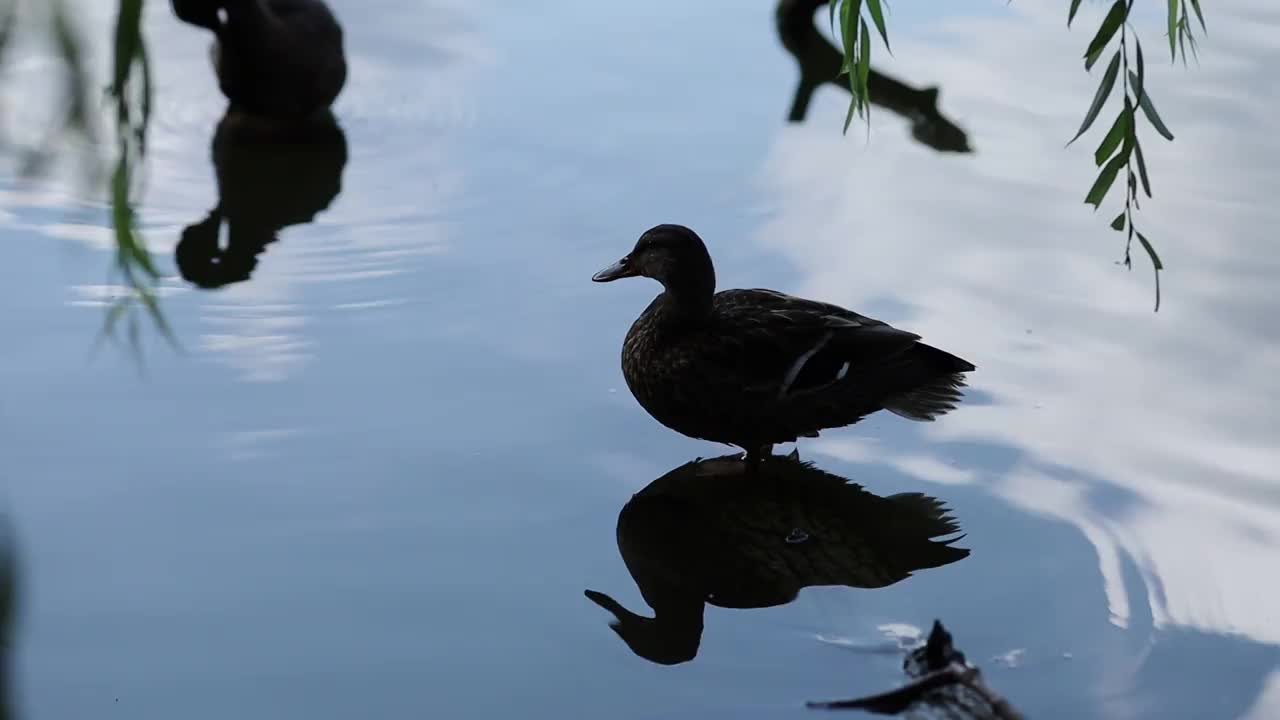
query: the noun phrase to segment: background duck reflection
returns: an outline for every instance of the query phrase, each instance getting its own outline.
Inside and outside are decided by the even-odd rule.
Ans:
[[[776,28],[782,45],[795,59],[801,71],[788,116],[790,123],[804,122],[815,90],[829,83],[846,91],[850,90],[846,74],[842,74],[843,56],[818,30],[813,20],[817,9],[828,4],[828,0],[780,0],[775,9]],[[939,89],[935,86],[919,89],[872,68],[869,74],[870,102],[898,115],[909,123],[912,137],[918,142],[938,152],[971,153],[972,149],[966,132],[938,110]]]
[[[183,278],[201,288],[212,289],[249,279],[267,245],[277,240],[279,232],[286,227],[313,222],[315,216],[329,207],[341,191],[343,171],[349,158],[345,134],[332,115],[322,122],[295,130],[289,136],[261,136],[240,127],[238,116],[231,111],[221,120],[213,137],[211,153],[217,180],[219,201],[203,220],[186,226],[175,249],[175,262]],[[220,239],[224,224],[227,228],[225,245]]]

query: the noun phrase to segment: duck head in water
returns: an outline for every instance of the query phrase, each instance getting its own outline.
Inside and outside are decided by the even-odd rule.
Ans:
[[[657,611],[654,618],[642,616],[629,610],[607,594],[592,590],[585,590],[584,595],[597,605],[613,614],[615,619],[608,625],[637,656],[658,664],[674,665],[690,661],[697,656],[703,629],[703,599],[695,597],[674,612]]]
[[[247,280],[255,270],[259,257],[284,228],[309,223],[332,204],[341,191],[342,175],[349,155],[344,131],[331,117],[329,123],[296,129],[289,137],[265,142],[237,131],[228,117],[220,123],[211,145],[219,198],[216,206],[201,220],[186,227],[175,249],[175,262],[183,278],[200,288],[212,289]],[[218,241],[225,227],[226,243]]]

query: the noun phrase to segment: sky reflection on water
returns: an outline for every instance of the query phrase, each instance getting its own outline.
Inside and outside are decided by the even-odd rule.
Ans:
[[[1140,215],[1168,266],[1158,315],[1144,258],[1119,269],[1120,237],[1078,200],[1092,180],[1091,141],[1063,150],[1094,88],[1077,59],[1101,9],[1087,4],[1068,33],[1061,1],[1021,2],[938,17],[910,3],[894,8],[894,56],[880,65],[919,86],[940,85],[942,108],[968,131],[977,154],[944,157],[913,143],[902,122],[874,110],[871,136],[839,133],[847,94],[821,88],[802,125],[785,123],[797,70],[774,36],[768,4],[492,7],[385,0],[333,3],[348,29],[353,79],[336,110],[351,149],[338,198],[312,222],[283,229],[247,280],[209,293],[169,277],[164,301],[189,355],[151,347],[141,380],[123,352],[84,362],[107,296],[108,230],[64,188],[4,190],[3,234],[29,262],[0,269],[8,301],[0,333],[29,340],[0,349],[0,427],[11,448],[0,461],[31,573],[20,677],[30,717],[376,717],[436,711],[459,716],[606,714],[617,717],[808,717],[800,701],[880,690],[898,680],[897,658],[880,650],[940,615],[999,688],[1037,717],[1268,717],[1280,708],[1280,625],[1273,572],[1280,527],[1274,278],[1280,270],[1268,234],[1280,219],[1268,192],[1280,145],[1269,129],[1280,99],[1269,92],[1280,13],[1262,0],[1213,9],[1198,68],[1157,63],[1158,36],[1146,26],[1149,84],[1177,142],[1146,141],[1155,195]],[[882,417],[801,445],[802,456],[881,495],[920,490],[945,499],[965,529],[973,556],[883,589],[811,588],[785,606],[749,611],[710,609],[699,658],[674,670],[650,667],[618,643],[583,588],[606,588],[628,607],[643,606],[615,545],[614,522],[630,495],[679,464],[724,450],[671,434],[645,417],[623,385],[616,357],[624,330],[656,290],[643,282],[604,293],[587,278],[648,226],[665,220],[693,225],[709,243],[725,286],[765,286],[839,302],[912,330],[978,364],[967,404],[929,427]],[[176,240],[219,197],[208,152],[222,103],[207,69],[206,38],[172,21],[165,3],[148,4],[161,96],[143,218],[149,243],[170,269]],[[14,82],[37,82],[41,64],[26,62]],[[106,28],[105,3],[88,16]]]

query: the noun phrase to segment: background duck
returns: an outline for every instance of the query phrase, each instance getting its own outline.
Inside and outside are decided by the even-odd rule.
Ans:
[[[918,570],[943,566],[967,557],[970,551],[935,539],[960,532],[940,500],[917,492],[880,497],[845,479],[788,456],[775,456],[759,468],[761,483],[745,477],[749,467],[740,457],[732,455],[686,463],[650,483],[624,506],[618,517],[617,542],[627,568],[654,614],[651,619],[632,612],[604,593],[587,589],[586,596],[616,617],[611,626],[637,655],[661,664],[675,664],[694,659],[700,645],[705,604],[738,609],[771,607],[791,602],[804,587],[837,585],[874,589],[898,583]]]
[[[799,298],[765,289],[715,291],[714,265],[703,242],[691,228],[664,223],[644,232],[628,255],[592,277],[598,283],[642,275],[659,281],[664,289],[630,327],[622,347],[622,369],[629,388],[642,407],[660,423],[684,435],[743,447],[752,462],[770,453],[771,445],[817,435],[824,429],[847,426],[882,408],[915,421],[930,421],[954,408],[962,397],[963,373],[975,370],[974,364],[918,341],[920,336],[834,305]]]
[[[212,30],[217,38],[210,52],[221,90],[230,102],[232,111],[247,116],[251,123],[285,125],[308,122],[326,113],[345,85],[347,72],[342,29],[328,6],[321,0],[171,0],[175,15],[183,21]]]

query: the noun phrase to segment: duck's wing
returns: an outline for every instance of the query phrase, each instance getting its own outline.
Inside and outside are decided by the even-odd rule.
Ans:
[[[765,289],[725,290],[715,296],[712,329],[713,343],[724,364],[736,368],[745,387],[753,390],[774,392],[780,398],[816,390],[836,384],[859,369],[873,364],[882,366],[915,347],[921,336],[892,327],[884,322],[830,304],[804,299]]]

